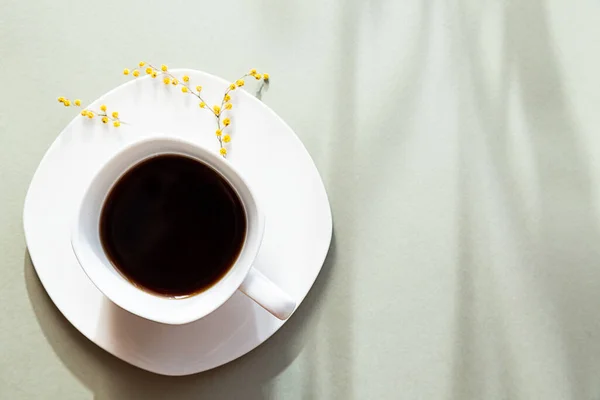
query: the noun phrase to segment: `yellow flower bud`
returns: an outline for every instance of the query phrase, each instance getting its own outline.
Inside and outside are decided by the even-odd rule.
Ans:
[[[147,67],[145,70],[146,74],[152,74],[153,70],[151,67]]]
[[[229,126],[231,122],[229,118],[225,118],[223,121],[224,126]]]
[[[265,81],[269,80],[269,75],[268,73],[265,73],[264,72],[263,77]]]
[[[71,105],[70,100],[66,99],[63,103],[65,107],[69,107]]]
[[[167,67],[166,65],[162,64],[161,66],[161,70],[164,72],[166,72],[168,68]]]
[[[100,106],[100,110],[105,112],[107,110],[107,106],[103,104],[103,105]]]
[[[257,73],[257,70],[255,69],[251,69],[250,71],[250,75],[253,75]]]
[[[184,85],[181,89],[181,90],[183,93],[187,93],[188,92],[188,88],[185,86]]]
[[[214,110],[215,114],[219,114],[221,110],[220,106],[216,105],[213,106],[213,112]]]
[[[219,129],[217,129],[216,132],[216,136],[219,137],[222,135],[222,131]]]
[[[124,76],[125,75],[129,75],[130,72],[129,69],[125,68],[123,71]]]
[[[196,90],[197,92],[201,92],[202,90],[202,86],[196,86]]]
[[[143,67],[145,64],[145,62],[144,61],[140,61],[139,63],[139,67]]]
[[[203,102],[200,102],[199,105],[200,108],[205,108],[206,106],[207,105]]]
[[[138,77],[140,74],[141,73],[137,70],[134,70],[132,73],[132,74],[134,77]]]
[[[113,124],[113,126],[117,128],[121,125],[120,122],[121,121],[114,121]]]
[[[225,156],[227,153],[227,151],[223,146],[220,150],[220,154],[223,156]]]
[[[172,82],[173,85],[175,86],[179,84],[178,80],[177,79],[173,79]]]
[[[228,94],[226,94],[224,98],[225,101],[227,102],[231,100],[231,96]]]
[[[74,102],[75,105],[77,106],[81,106],[81,100],[79,99],[75,99]]]
[[[155,71],[154,70],[151,74],[152,79],[153,78],[156,78],[157,76],[157,72]]]
[[[184,75],[182,79],[183,79],[184,82],[189,82],[189,76],[185,75]]]
[[[224,107],[226,108],[224,109],[231,110],[232,108],[232,104],[230,103],[226,103]]]
[[[260,80],[261,78],[261,74],[255,74],[254,76],[256,80]]]
[[[164,84],[166,85],[170,83],[170,79],[171,78],[165,77],[163,79]]]
[[[223,141],[224,143],[228,143],[232,140],[231,139],[230,135],[227,134],[223,136]]]
[[[229,88],[230,90],[234,90],[236,89],[236,85],[233,83],[231,84],[230,84]]]
[[[240,79],[236,81],[236,85],[239,87],[245,86],[244,85],[245,83],[243,79]]]
[[[115,112],[112,112],[112,117],[114,118],[118,118],[119,114],[117,111],[113,111]]]
[[[103,118],[102,116],[102,121],[104,124],[108,123],[109,120],[108,117],[104,116]]]
[[[87,116],[88,111],[86,110],[82,110],[80,114],[83,116]]]
[[[62,97],[58,97],[58,102],[62,103],[66,100],[65,98],[61,96]]]
[[[90,119],[94,118],[95,114],[91,111],[88,111],[87,116]]]

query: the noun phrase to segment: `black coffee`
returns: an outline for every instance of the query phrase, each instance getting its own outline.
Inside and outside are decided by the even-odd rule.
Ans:
[[[157,294],[176,297],[193,295],[210,287],[224,276],[235,262],[242,248],[246,233],[246,215],[240,199],[228,182],[211,168],[193,159],[179,155],[170,154],[157,156],[144,161],[130,169],[113,187],[105,200],[100,219],[100,239],[106,254],[118,271],[136,286]]]

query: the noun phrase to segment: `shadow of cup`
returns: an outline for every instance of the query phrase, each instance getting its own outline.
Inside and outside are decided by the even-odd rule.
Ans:
[[[336,256],[334,235],[328,255],[319,277],[303,302],[287,323],[265,343],[246,355],[223,366],[199,374],[177,377],[162,376],[135,367],[113,356],[94,344],[77,331],[64,317],[55,306],[45,291],[35,271],[28,252],[24,255],[24,273],[27,292],[39,324],[46,338],[62,362],[76,378],[94,393],[96,399],[129,398],[160,399],[167,397],[175,397],[179,399],[217,398],[232,398],[261,399],[268,398],[272,387],[271,380],[285,369],[299,354],[320,316],[316,305],[327,286]]]

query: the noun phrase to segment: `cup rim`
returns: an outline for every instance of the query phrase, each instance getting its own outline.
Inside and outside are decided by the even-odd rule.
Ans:
[[[213,312],[230,298],[244,281],[260,248],[264,232],[264,217],[260,211],[255,195],[247,181],[231,163],[198,144],[183,139],[161,136],[153,136],[131,143],[119,150],[103,163],[93,175],[80,200],[71,231],[71,244],[76,258],[81,267],[91,281],[107,298],[120,307],[143,318],[165,324],[178,325],[193,322]],[[89,237],[90,219],[96,221],[92,225],[99,237],[99,216],[107,196],[114,185],[124,174],[144,160],[162,154],[179,154],[193,158],[212,168],[224,178],[237,193],[244,207],[247,221],[247,231],[242,248],[235,262],[224,276],[209,288],[197,294],[183,298],[176,298],[164,296],[147,291],[134,285],[123,276],[110,261],[101,245],[95,241],[91,242]],[[97,218],[92,217],[88,208],[100,204]],[[119,164],[128,164],[125,168],[110,169]],[[98,201],[98,192],[102,198]]]

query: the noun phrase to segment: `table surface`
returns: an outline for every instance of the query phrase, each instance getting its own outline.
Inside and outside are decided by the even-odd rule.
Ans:
[[[600,397],[600,246],[600,117],[600,1],[380,0],[201,2],[174,1],[162,4],[132,0],[88,3],[46,0],[31,2],[0,0],[0,69],[3,79],[0,100],[0,398],[7,399],[326,399],[596,399]],[[91,101],[123,81],[119,71],[143,59],[176,67],[193,67],[231,79],[251,67],[270,72],[273,81],[263,100],[290,124],[307,147],[321,173],[331,201],[335,231],[329,256],[315,285],[293,318],[272,339],[241,359],[206,373],[178,378],[157,376],[131,366],[97,348],[70,325],[50,302],[30,262],[23,235],[22,210],[26,189],[44,152],[75,113],[55,102],[59,94]]]

